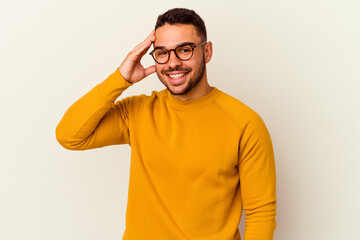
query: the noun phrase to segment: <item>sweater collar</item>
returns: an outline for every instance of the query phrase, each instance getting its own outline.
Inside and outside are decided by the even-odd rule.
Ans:
[[[189,109],[193,108],[206,104],[210,103],[218,94],[219,90],[215,87],[213,87],[213,89],[206,95],[202,97],[185,101],[180,100],[176,98],[171,94],[169,90],[166,90],[167,97],[171,106],[178,109]]]

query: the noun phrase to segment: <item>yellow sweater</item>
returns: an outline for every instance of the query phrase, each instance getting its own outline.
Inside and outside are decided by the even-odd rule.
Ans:
[[[129,144],[131,148],[131,157],[129,187],[126,215],[126,228],[122,240],[239,240],[240,236],[238,228],[243,208],[246,215],[245,240],[272,240],[276,222],[275,166],[271,140],[265,125],[259,115],[238,100],[215,88],[206,96],[194,100],[182,101],[174,98],[167,89],[159,92],[154,91],[151,96],[142,95],[125,98],[120,101],[115,102],[122,92],[131,85],[116,71],[73,104],[66,112],[56,129],[57,140],[63,147],[73,150],[84,150],[116,144]]]

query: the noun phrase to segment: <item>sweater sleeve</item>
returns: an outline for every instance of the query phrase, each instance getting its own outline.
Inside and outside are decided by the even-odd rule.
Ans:
[[[128,98],[115,102],[122,92],[132,84],[126,81],[121,75],[117,68],[110,76],[92,89],[86,94],[69,107],[56,128],[56,137],[59,143],[65,148],[71,150],[83,150],[97,148],[109,145],[129,143],[128,122]]]
[[[240,184],[244,211],[246,216],[245,227],[244,240],[269,240],[273,239],[273,234],[277,224],[275,219],[276,213],[276,181],[274,155],[271,139],[265,124],[259,116],[255,113],[255,117],[250,120],[244,128],[240,143],[240,154],[238,166],[240,178]]]

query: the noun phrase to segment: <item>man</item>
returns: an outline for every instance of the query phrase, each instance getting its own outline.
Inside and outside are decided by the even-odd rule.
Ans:
[[[56,129],[57,139],[63,147],[73,150],[84,150],[116,144],[130,144],[132,153],[131,158],[129,188],[126,217],[126,227],[123,240],[239,240],[240,236],[238,228],[242,211],[246,213],[245,240],[272,239],[276,224],[275,167],[271,139],[261,118],[252,110],[238,100],[209,85],[207,80],[206,65],[212,58],[212,43],[207,40],[206,30],[203,20],[192,10],[175,8],[159,16],[154,31],[141,43],[130,52],[120,66],[115,72],[72,105],[65,114]],[[153,91],[151,96],[142,95],[129,97],[115,102],[124,90],[154,72],[167,88],[159,92]],[[155,65],[145,68],[139,63],[152,44],[154,48],[151,54],[155,61]]]

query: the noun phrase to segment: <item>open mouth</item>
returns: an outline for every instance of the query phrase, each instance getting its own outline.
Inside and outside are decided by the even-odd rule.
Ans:
[[[185,79],[186,75],[190,72],[183,72],[179,73],[172,73],[166,74],[168,78],[170,83],[173,85],[180,85],[184,83],[185,81]]]
[[[186,76],[186,73],[182,73],[180,74],[169,74],[168,76],[173,79],[178,79],[184,76],[185,74]]]

